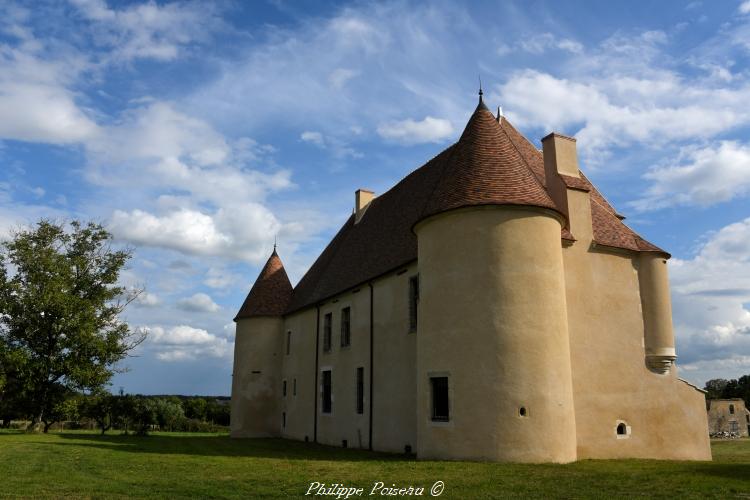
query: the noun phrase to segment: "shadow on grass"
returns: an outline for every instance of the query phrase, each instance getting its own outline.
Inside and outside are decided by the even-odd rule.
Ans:
[[[415,461],[414,457],[410,456],[357,449],[349,449],[277,438],[243,439],[233,439],[226,436],[175,436],[153,435],[148,436],[122,435],[101,435],[70,433],[55,434],[62,440],[39,443],[57,446],[92,447],[121,452],[231,457],[252,457],[291,460],[354,461]]]

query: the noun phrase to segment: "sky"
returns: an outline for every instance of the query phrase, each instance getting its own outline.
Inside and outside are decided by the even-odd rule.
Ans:
[[[121,2],[94,0],[16,2],[0,1],[0,238],[41,218],[94,220],[107,226],[118,245],[131,247],[135,254],[121,277],[124,286],[146,288],[122,316],[132,327],[148,332],[148,339],[121,365],[111,389],[133,393],[230,394],[235,314],[278,238],[279,253],[294,285],[351,213],[357,187],[382,193],[457,139],[476,105],[479,75],[489,107],[502,106],[504,115],[534,143],[552,130],[576,137],[581,168],[638,233],[673,254],[669,264],[680,376],[701,386],[706,380],[750,373],[750,1],[575,2],[531,1],[332,2],[275,0],[251,2]]]

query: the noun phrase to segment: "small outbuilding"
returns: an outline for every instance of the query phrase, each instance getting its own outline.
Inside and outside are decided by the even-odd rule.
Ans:
[[[750,434],[750,412],[746,407],[744,400],[740,398],[734,398],[730,399],[713,399],[707,401],[709,430],[710,435],[715,436],[722,435],[726,433],[735,434],[741,437],[748,437]]]

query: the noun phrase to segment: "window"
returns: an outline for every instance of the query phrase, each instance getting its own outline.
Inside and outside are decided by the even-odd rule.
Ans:
[[[291,346],[291,331],[288,331],[287,334],[286,352],[286,356],[290,354]]]
[[[350,346],[351,342],[350,314],[350,308],[346,307],[341,310],[341,346],[343,347]]]
[[[296,396],[297,394],[297,381],[295,377],[293,380],[293,395]]]
[[[329,352],[331,349],[332,324],[332,313],[329,313],[324,316],[324,331],[323,348],[324,352]]]
[[[282,393],[283,391],[283,397],[286,397],[287,395],[287,381],[285,380],[283,380],[283,388]]]
[[[282,412],[282,427],[285,428],[286,426],[286,412]]]
[[[409,329],[410,332],[416,332],[418,323],[418,314],[419,292],[419,279],[418,274],[409,278]]]
[[[734,421],[730,421],[729,424],[729,426],[730,432],[734,433],[738,433],[739,431],[739,426],[738,422]]]
[[[364,367],[358,367],[356,371],[356,410],[357,414],[363,414],[364,410]]]
[[[322,413],[330,414],[332,411],[332,374],[331,370],[326,370],[322,372]]]
[[[449,405],[448,382],[448,377],[430,377],[431,386],[432,406],[432,421],[449,421]]]
[[[729,412],[730,414],[734,414],[735,412],[735,408],[733,404],[730,404],[729,407]]]
[[[616,431],[617,435],[621,435],[622,436],[627,434],[627,427],[625,423],[619,423],[617,426]]]

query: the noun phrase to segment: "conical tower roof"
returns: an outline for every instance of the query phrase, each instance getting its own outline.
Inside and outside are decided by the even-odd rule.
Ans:
[[[444,164],[438,181],[422,213],[421,219],[443,212],[461,207],[487,205],[524,205],[548,208],[561,213],[514,144],[502,126],[484,104],[480,95],[480,101],[458,142],[454,146],[449,159]]]
[[[236,316],[233,321],[241,319],[262,316],[280,316],[284,314],[290,301],[293,289],[282,262],[275,248],[259,275]]]

